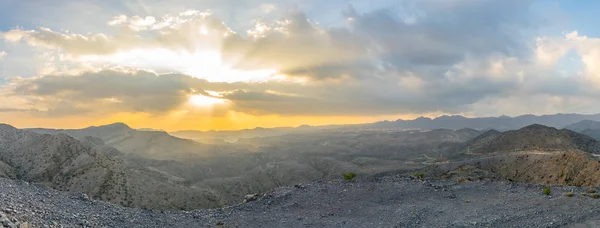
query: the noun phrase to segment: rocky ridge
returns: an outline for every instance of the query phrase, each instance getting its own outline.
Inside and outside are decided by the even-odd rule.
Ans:
[[[487,154],[501,152],[521,151],[534,150],[557,151],[582,150],[591,153],[596,153],[600,154],[600,143],[594,139],[586,135],[581,134],[565,129],[560,130],[542,125],[535,124],[516,130],[501,132],[491,130],[467,142],[462,146],[461,150],[476,154]]]
[[[565,129],[567,129],[587,135],[597,140],[600,140],[600,122],[589,120],[584,120],[565,127]]]
[[[0,176],[41,184],[58,190],[84,193],[95,199],[99,199],[125,206],[142,208],[187,209],[206,207],[216,207],[224,205],[220,197],[206,188],[193,188],[166,174],[115,155],[122,154],[109,147],[93,147],[64,134],[50,135],[21,130],[8,125],[0,125]]]
[[[489,131],[463,144],[459,150],[463,152],[464,161],[458,161],[453,164],[444,164],[428,168],[424,171],[436,176],[441,176],[459,181],[468,180],[500,180],[538,184],[557,184],[577,186],[600,186],[600,163],[598,159],[600,148],[599,142],[588,136],[565,129],[561,130],[541,125],[532,125],[518,130],[505,132]],[[441,174],[438,169],[447,170]]]
[[[128,125],[121,123],[115,123],[110,125],[96,126],[80,129],[49,129],[37,128],[25,129],[28,131],[40,134],[50,134],[52,135],[65,134],[77,139],[96,145],[104,145],[112,147],[124,153],[140,156],[151,159],[162,160],[175,160],[181,162],[186,162],[195,161],[228,153],[244,153],[245,151],[230,144],[212,145],[203,144],[192,140],[178,138],[170,135],[163,131],[141,131],[130,128]]]
[[[99,201],[88,199],[80,195],[55,191],[42,186],[0,178],[0,210],[11,211],[11,216],[34,227],[596,227],[600,225],[598,200],[581,194],[590,190],[586,188],[559,186],[551,186],[550,196],[542,194],[542,189],[546,186],[503,182],[481,182],[457,183],[452,181],[418,180],[405,177],[387,177],[354,182],[340,181],[318,182],[278,188],[268,192],[260,199],[243,204],[219,209],[209,209],[190,211],[161,211],[126,208]],[[565,195],[569,192],[575,193],[571,198]]]

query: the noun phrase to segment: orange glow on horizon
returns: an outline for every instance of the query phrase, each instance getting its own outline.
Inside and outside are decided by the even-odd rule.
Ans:
[[[18,117],[7,113],[0,115],[1,122],[20,128],[58,128],[73,129],[110,124],[117,122],[121,122],[126,124],[133,128],[146,128],[161,129],[167,131],[190,130],[199,130],[203,131],[214,130],[235,130],[250,129],[258,127],[266,128],[281,127],[294,127],[302,125],[321,126],[326,125],[371,123],[379,121],[388,120],[392,121],[398,119],[412,119],[422,116],[434,117],[439,115],[423,115],[419,114],[411,115],[356,116],[285,116],[273,115],[257,116],[231,111],[222,116],[194,116],[182,111],[180,112],[173,112],[167,115],[155,115],[144,113],[119,113],[106,117],[81,116],[73,117],[49,118],[31,116],[27,118]]]

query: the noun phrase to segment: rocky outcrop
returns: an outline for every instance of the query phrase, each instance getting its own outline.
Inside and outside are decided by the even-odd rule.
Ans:
[[[600,186],[600,161],[592,156],[588,153],[581,151],[570,151],[552,155],[536,154],[511,155],[494,160],[494,162],[480,162],[461,166],[443,175],[443,177],[458,180],[501,180],[525,183],[540,184],[546,184],[578,186]]]
[[[561,130],[536,124],[514,131],[503,132],[489,131],[465,143],[461,148],[465,155],[469,155],[465,160],[456,164],[462,163],[459,167],[439,175],[445,178],[454,179],[458,181],[469,180],[502,180],[526,183],[541,184],[556,184],[578,186],[600,186],[600,162],[597,157],[600,150],[600,144],[591,137],[565,129]],[[451,167],[451,165],[439,165],[441,166]]]
[[[39,183],[58,190],[84,193],[95,199],[103,200],[124,206],[152,209],[188,209],[218,207],[224,205],[224,200],[220,196],[209,189],[192,187],[180,180],[171,178],[170,174],[162,173],[131,161],[113,148],[101,146],[92,147],[92,143],[82,142],[65,134],[50,135],[31,132],[17,129],[8,125],[0,125],[0,176],[22,180],[34,183]]]
[[[502,132],[498,132],[493,130],[486,132],[479,136],[461,145],[457,150],[466,153],[481,155],[485,154],[521,151],[531,151],[535,150],[548,151],[566,151],[581,150],[591,153],[600,154],[600,143],[591,137],[565,129],[562,130],[537,124],[534,124],[517,130]]]

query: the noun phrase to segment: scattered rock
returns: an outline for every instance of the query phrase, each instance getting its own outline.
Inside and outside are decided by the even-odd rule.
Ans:
[[[89,196],[87,194],[83,193],[82,193],[80,197],[81,200],[85,201],[89,201],[91,200]]]
[[[14,217],[12,217],[3,213],[0,213],[0,225],[5,228],[28,228],[29,226],[27,222],[20,221]],[[7,209],[5,210],[2,211],[13,211],[14,213],[14,210]]]
[[[248,194],[250,195],[246,195],[244,198],[244,203],[245,203],[257,200],[260,198],[260,194]]]
[[[375,180],[363,180],[360,184],[348,185],[342,182],[313,182],[307,190],[298,191],[296,186],[278,188],[266,196],[262,194],[251,194],[243,198],[248,201],[258,200],[262,203],[239,204],[235,206],[216,209],[187,211],[166,211],[125,208],[100,201],[85,202],[82,195],[54,191],[45,187],[34,185],[23,185],[0,177],[0,228],[59,227],[245,227],[304,227],[308,226],[329,227],[461,227],[469,226],[482,227],[540,227],[540,216],[556,219],[548,219],[545,224],[578,225],[595,224],[597,203],[592,200],[580,200],[563,197],[553,197],[552,201],[539,196],[539,185],[475,182],[456,184],[452,180],[442,181],[432,180],[426,183],[412,181],[408,178],[387,177]],[[586,192],[587,187],[570,187],[552,186],[557,196],[572,192]],[[540,208],[532,210],[531,205],[535,205]],[[497,195],[505,195],[504,199]]]

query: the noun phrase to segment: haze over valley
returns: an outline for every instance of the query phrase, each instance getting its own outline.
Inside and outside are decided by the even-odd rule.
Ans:
[[[86,193],[90,197],[130,207],[153,209],[187,210],[202,208],[214,208],[241,203],[246,195],[268,191],[277,187],[311,182],[317,180],[340,180],[342,173],[355,172],[360,178],[377,177],[414,172],[438,164],[452,164],[503,153],[525,152],[534,151],[570,152],[569,156],[582,156],[581,153],[600,154],[600,144],[592,138],[600,125],[592,120],[575,121],[587,118],[596,118],[596,115],[553,115],[510,118],[487,118],[483,129],[466,128],[480,124],[483,120],[458,117],[441,117],[433,120],[420,118],[412,121],[378,122],[370,124],[317,127],[304,126],[297,128],[260,129],[202,133],[214,138],[238,138],[235,143],[222,141],[209,144],[192,140],[179,138],[162,131],[135,130],[122,123],[68,130],[60,129],[17,129],[7,125],[2,125],[2,176],[39,183],[60,190]],[[512,176],[503,176],[502,172],[514,172],[512,153],[504,163],[495,162],[506,170],[491,176],[476,177],[496,180],[517,178]],[[538,125],[551,120],[554,124],[567,125],[564,130]],[[530,177],[522,182],[545,183],[542,177]],[[592,185],[595,181],[569,180],[578,185]],[[564,180],[554,179],[550,183],[571,184]],[[494,127],[503,130],[513,126],[516,130],[498,131],[489,127]],[[450,123],[455,129],[437,128],[436,125],[448,127]],[[462,125],[453,119],[463,119]],[[589,160],[583,156],[581,162]],[[522,167],[533,167],[527,163]],[[560,168],[565,164],[554,164]]]
[[[600,122],[579,119],[593,118],[597,115],[562,115],[514,117],[487,118],[486,129],[465,128],[483,122],[479,120],[459,117],[441,117],[433,120],[420,118],[412,121],[380,122],[370,124],[317,127],[304,126],[299,128],[246,130],[240,131],[210,132],[213,138],[238,138],[235,143],[214,140],[210,144],[176,137],[162,131],[136,130],[122,123],[78,129],[18,129],[6,124],[0,125],[0,177],[36,183],[61,191],[84,194],[92,200],[99,200],[127,207],[158,210],[189,210],[239,205],[249,195],[266,192],[285,186],[299,186],[316,181],[339,181],[344,173],[356,173],[361,183],[393,176],[414,177],[415,173],[422,173],[427,179],[458,182],[486,181],[499,182],[517,182],[535,184],[556,184],[576,186],[596,186],[600,184],[599,166],[600,144],[595,133],[600,130]],[[566,127],[559,129],[539,124],[549,120]],[[456,129],[436,128],[436,123],[447,127],[451,122]],[[462,123],[444,121],[463,118]],[[501,130],[489,129],[492,124]]]

